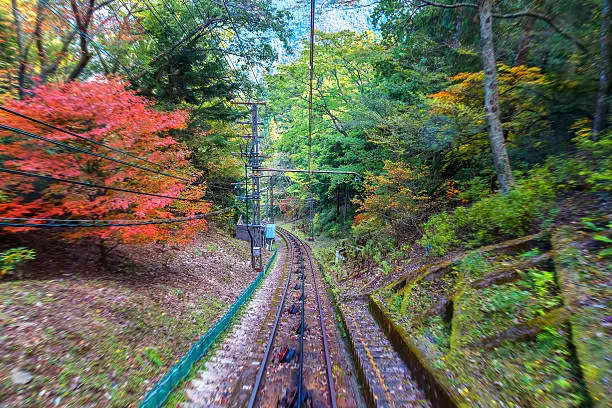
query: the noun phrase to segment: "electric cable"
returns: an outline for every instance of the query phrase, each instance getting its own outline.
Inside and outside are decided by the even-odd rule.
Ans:
[[[237,30],[231,15],[231,13],[227,4],[226,0],[222,0],[223,2],[224,7],[228,15],[232,29],[235,33],[242,53],[246,55],[244,51],[244,47],[238,30]],[[260,82],[257,77],[251,64],[250,63],[250,59],[247,55],[245,58],[249,67],[250,71],[253,76],[253,78],[256,83],[260,83]]]
[[[8,108],[0,106],[0,110],[1,110],[14,115],[25,119],[38,124],[42,125],[54,130],[64,133],[93,144],[106,148],[110,150],[156,166],[161,167],[163,166],[156,163],[140,157],[136,155],[121,149],[115,148],[106,144],[99,142],[76,133],[56,126],[43,121],[24,114],[18,112]]]
[[[161,46],[160,42],[157,39],[141,22],[139,17],[133,11],[129,9],[126,3],[120,0],[119,1],[120,5],[126,10],[126,17],[129,22],[129,17],[133,15],[137,24],[142,28],[143,32],[147,34],[157,45],[157,46]],[[120,17],[115,9],[114,9],[110,3],[108,6],[113,12],[119,21]]]
[[[173,8],[170,7],[166,1],[167,0],[161,0],[164,4],[170,13],[172,17],[176,22],[181,30],[184,34],[188,34],[188,30],[185,27],[180,21],[174,11]]]
[[[133,78],[131,71],[126,67],[115,57],[107,51],[92,38],[86,33],[81,30],[75,25],[65,16],[54,8],[47,0],[41,0],[41,4],[55,15],[65,20],[77,32],[89,40],[91,44],[99,50],[103,52],[111,58],[123,68],[130,78]]]
[[[143,0],[143,3],[153,16],[160,24],[162,26],[168,29],[169,32],[172,33],[172,28],[159,16],[157,11],[154,11],[155,7],[151,6],[149,2],[147,0]]]
[[[119,159],[117,159],[85,149],[74,146],[61,142],[60,142],[32,133],[8,126],[0,124],[0,129],[6,130],[43,141],[67,149],[76,151],[93,156],[111,161],[117,163],[125,165],[152,173],[169,177],[188,182],[192,181],[188,179],[170,174],[132,163]]]
[[[155,225],[179,223],[203,219],[226,212],[234,208],[228,207],[226,208],[199,215],[183,217],[138,220],[105,220],[83,219],[74,220],[66,219],[32,218],[14,218],[0,217],[0,227],[17,227],[40,228],[91,228],[114,227],[125,227],[147,225]],[[45,223],[36,223],[40,221]]]
[[[41,174],[27,172],[0,167],[0,172],[32,178],[37,178],[83,186],[93,188],[116,191],[140,195],[143,195],[161,198],[193,202],[208,202],[205,200],[185,198],[154,193],[149,193],[131,189],[107,186],[67,179]]]

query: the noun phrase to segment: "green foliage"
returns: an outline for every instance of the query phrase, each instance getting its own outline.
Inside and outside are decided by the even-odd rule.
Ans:
[[[609,244],[612,244],[612,239],[609,238],[609,237],[602,235],[598,235],[598,234],[593,236],[593,239],[597,241]]]
[[[500,235],[508,238],[517,237],[525,234],[534,227],[537,221],[545,220],[547,213],[551,208],[554,197],[554,186],[550,184],[548,180],[536,172],[531,178],[519,182],[516,187],[507,194],[486,197],[469,207],[459,207],[450,214],[444,213],[432,216],[424,225],[424,236],[418,241],[423,247],[432,246],[432,255],[441,255],[456,247],[460,242],[465,242],[471,245],[483,245],[500,239]]]
[[[432,255],[437,256],[444,255],[449,249],[457,246],[461,241],[457,238],[456,229],[454,223],[454,215],[446,213],[441,213],[431,217],[424,225],[424,235],[419,241],[420,244],[426,248],[431,248],[429,252]]]
[[[3,276],[14,271],[18,265],[25,261],[35,259],[36,254],[34,250],[22,247],[12,248],[3,252],[0,252],[0,276]]]
[[[151,363],[160,368],[163,364],[162,360],[158,353],[156,349],[151,347],[146,347],[143,349],[143,353]]]
[[[528,260],[536,257],[541,254],[542,251],[538,248],[537,247],[530,250],[521,253],[518,257],[521,260]]]
[[[573,126],[577,136],[573,139],[576,150],[575,154],[549,157],[541,169],[541,173],[547,175],[551,181],[565,191],[582,190],[612,192],[612,132],[604,133],[598,141],[593,141],[590,137],[591,128],[586,125],[584,120]]]
[[[586,217],[581,220],[584,226],[592,231],[597,232],[603,231],[606,229],[605,228],[597,226],[592,220],[593,219],[587,218]]]

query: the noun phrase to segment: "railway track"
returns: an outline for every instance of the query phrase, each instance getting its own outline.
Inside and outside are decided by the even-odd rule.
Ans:
[[[328,337],[316,275],[317,271],[309,247],[296,236],[283,228],[277,229],[287,243],[289,250],[288,258],[289,268],[275,318],[257,374],[248,407],[265,406],[296,407],[337,407],[337,401],[328,342]]]
[[[189,408],[256,407],[328,407],[351,408],[363,406],[348,353],[335,323],[336,319],[324,286],[322,276],[308,246],[293,234],[277,227],[281,239],[277,263],[256,293],[239,321],[200,373],[187,390],[188,401],[182,406]]]

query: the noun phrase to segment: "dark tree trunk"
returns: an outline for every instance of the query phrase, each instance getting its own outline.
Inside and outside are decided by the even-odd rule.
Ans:
[[[493,20],[492,9],[494,0],[480,0],[479,7],[480,29],[481,44],[483,57],[484,81],[485,111],[487,126],[487,130],[491,146],[492,153],[498,181],[501,187],[502,194],[508,192],[514,184],[514,180],[512,174],[504,138],[500,117],[499,89],[498,86],[496,61],[493,38]]]
[[[525,16],[523,19],[523,35],[519,44],[514,62],[514,66],[525,65],[527,64],[527,59],[529,54],[531,42],[532,42],[536,20],[536,18],[531,16]]]
[[[94,11],[95,0],[88,0],[86,9],[82,16],[79,10],[76,0],[71,0],[71,5],[76,21],[79,32],[81,54],[79,60],[69,76],[69,80],[73,80],[79,77],[91,59],[91,54],[88,49],[89,39],[87,33]]]
[[[21,17],[19,11],[18,5],[16,0],[12,0],[12,7],[18,50],[19,55],[18,76],[18,93],[19,99],[23,99],[25,96],[25,88],[27,64],[27,53],[24,41],[21,23]]]
[[[336,196],[336,221],[339,221],[340,211],[340,194],[339,187],[337,187],[336,190],[335,194]]]
[[[344,199],[343,216],[343,223],[346,224],[347,215],[348,207],[349,195],[349,191],[350,185],[347,183],[345,186],[345,195]]]
[[[610,25],[609,0],[603,0],[600,33],[600,74],[599,87],[596,104],[593,126],[593,137],[596,141],[600,132],[606,130],[607,126],[608,102],[610,91],[610,58],[609,54],[610,38]]]
[[[460,44],[460,40],[462,29],[463,19],[460,12],[457,15],[455,24],[455,28],[451,42],[451,48],[454,50],[458,50]]]
[[[39,59],[40,69],[40,77],[44,84],[46,77],[45,68],[47,65],[47,54],[43,44],[42,30],[42,26],[44,18],[44,5],[43,0],[39,0],[37,3],[37,10],[35,27],[34,36]]]

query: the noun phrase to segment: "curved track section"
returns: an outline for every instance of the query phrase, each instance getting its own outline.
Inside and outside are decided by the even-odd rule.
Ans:
[[[286,230],[279,228],[279,232],[286,241],[289,249],[289,270],[275,320],[268,339],[265,353],[261,361],[249,402],[249,407],[263,406],[304,407],[318,406],[335,408],[337,404],[327,333],[316,274],[316,267],[309,247],[296,236]]]
[[[278,228],[281,237],[277,263],[256,293],[239,320],[198,375],[187,388],[188,401],[182,405],[186,408],[256,407],[330,407],[351,408],[363,406],[349,356],[335,322],[336,318],[323,283],[323,278],[312,256],[309,246],[288,231]]]

